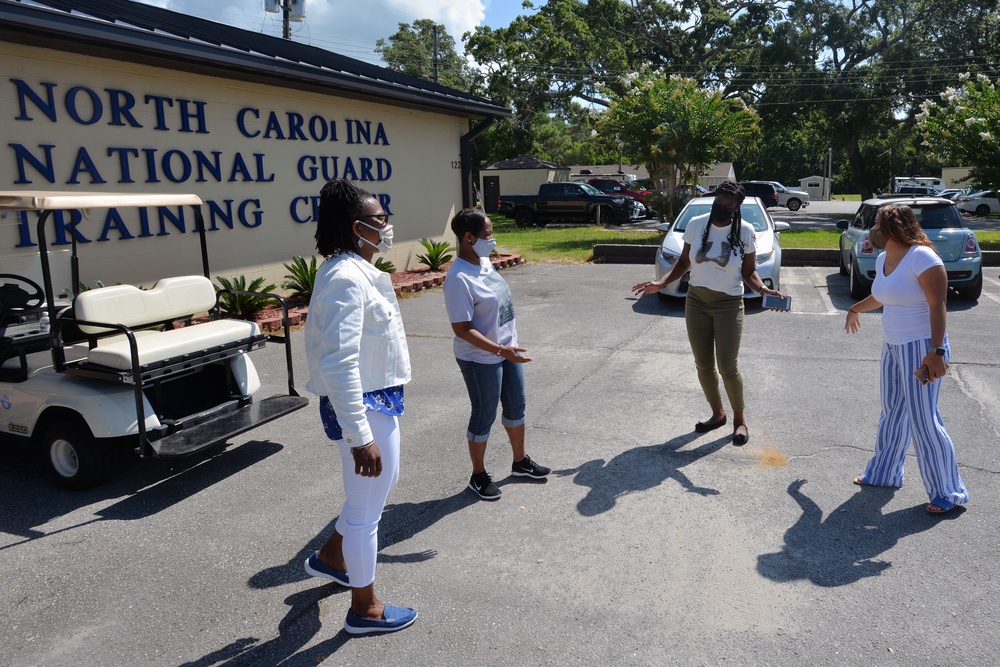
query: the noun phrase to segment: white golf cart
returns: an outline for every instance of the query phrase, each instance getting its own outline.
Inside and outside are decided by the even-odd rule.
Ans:
[[[133,450],[143,457],[176,457],[194,453],[305,406],[309,402],[294,389],[286,302],[276,295],[265,294],[283,306],[283,336],[263,334],[255,322],[220,318],[219,297],[210,279],[207,245],[200,198],[194,195],[166,195],[65,192],[0,192],[0,212],[38,211],[37,236],[44,288],[24,276],[0,273],[0,429],[5,437],[29,441],[43,450],[55,482],[69,488],[85,488],[110,477],[123,451]],[[127,284],[80,291],[76,235],[71,233],[70,270],[74,294],[58,299],[53,283],[45,226],[55,211],[135,207],[184,207],[193,208],[199,234],[203,274],[163,278],[145,291]],[[272,341],[286,345],[287,392],[254,402],[253,396],[262,385],[248,353]]]

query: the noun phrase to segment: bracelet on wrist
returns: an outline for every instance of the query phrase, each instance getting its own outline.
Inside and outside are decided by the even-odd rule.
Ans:
[[[506,348],[502,345],[498,345],[497,351],[496,352],[496,356],[502,356],[503,353]]]
[[[366,444],[360,446],[354,447],[351,448],[351,453],[363,451],[375,443],[373,441]]]

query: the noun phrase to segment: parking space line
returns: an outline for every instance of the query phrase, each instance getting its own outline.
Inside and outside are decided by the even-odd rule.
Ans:
[[[994,286],[1000,289],[1000,280],[989,277],[987,277],[984,270],[983,276],[984,282]],[[980,297],[985,297],[999,304],[1000,304],[1000,297],[997,296],[989,292],[983,291]]]

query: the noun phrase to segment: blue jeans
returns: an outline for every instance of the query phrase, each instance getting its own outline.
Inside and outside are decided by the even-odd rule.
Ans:
[[[467,435],[468,440],[474,442],[487,442],[491,428],[496,418],[498,404],[502,404],[502,423],[505,428],[511,428],[523,425],[526,421],[525,414],[526,400],[522,364],[505,360],[496,364],[488,364],[456,359],[466,384],[470,398],[472,409]]]

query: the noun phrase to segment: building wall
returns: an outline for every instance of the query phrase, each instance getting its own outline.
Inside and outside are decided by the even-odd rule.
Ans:
[[[942,170],[942,180],[947,188],[964,188],[970,185],[970,182],[961,180],[969,176],[971,167],[944,167]]]
[[[309,256],[315,251],[314,203],[327,177],[348,177],[380,198],[393,217],[396,246],[388,256],[401,270],[416,265],[420,237],[445,238],[448,222],[461,205],[459,139],[469,128],[464,118],[232,80],[0,42],[4,74],[0,81],[0,123],[6,138],[0,148],[0,190],[93,190],[111,192],[192,192],[204,199],[212,274],[260,276],[279,284],[287,272],[281,265],[296,255]],[[163,276],[202,271],[193,217],[124,211],[93,211],[78,224],[83,282],[147,284]],[[4,273],[20,273],[39,281],[34,213],[0,216],[0,261]],[[56,285],[68,285],[68,260],[54,262]],[[68,232],[61,229],[54,248],[66,251]]]
[[[482,178],[489,176],[500,176],[500,195],[537,195],[539,184],[569,179],[569,170],[547,169],[497,169],[489,170],[483,169],[480,173],[480,191],[483,187]]]

